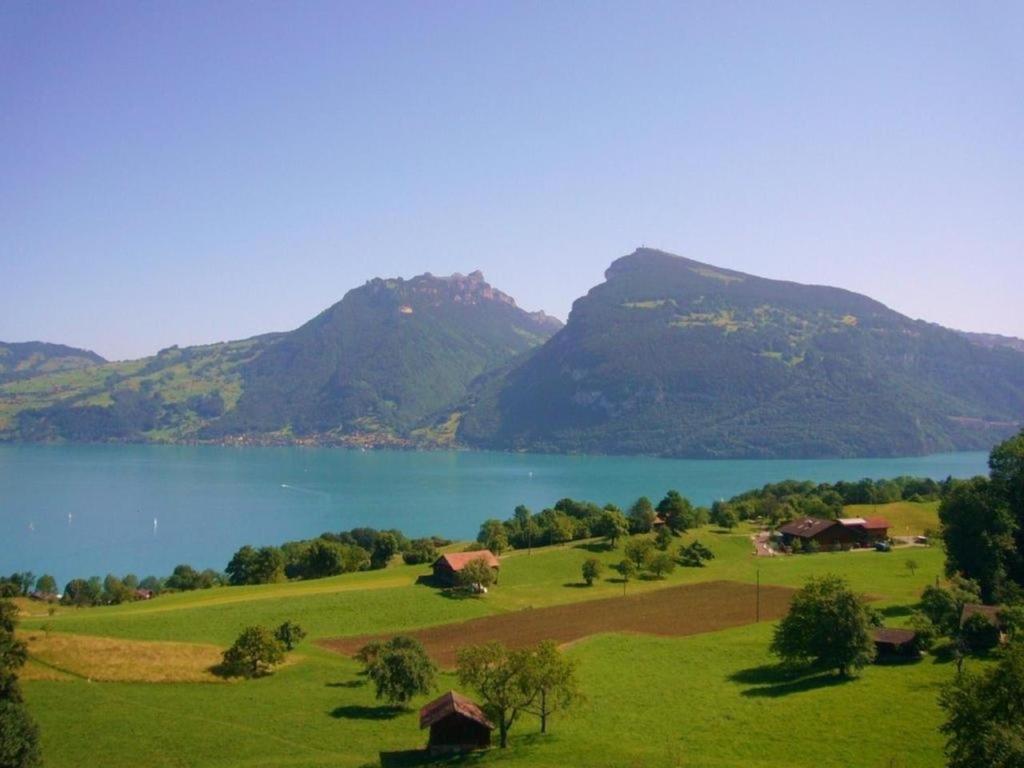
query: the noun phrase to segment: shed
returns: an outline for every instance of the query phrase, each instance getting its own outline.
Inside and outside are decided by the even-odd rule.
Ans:
[[[454,691],[449,691],[420,709],[420,729],[429,728],[430,734],[427,747],[432,754],[438,754],[469,751],[488,748],[494,726],[476,703]]]
[[[446,554],[439,557],[432,565],[433,574],[436,581],[443,584],[453,585],[457,582],[458,574],[467,564],[476,560],[483,559],[489,567],[496,572],[500,569],[500,564],[497,557],[489,550],[484,550]]]
[[[883,660],[887,658],[919,658],[921,654],[916,642],[917,638],[916,632],[910,629],[892,628],[883,627],[873,630],[873,638],[877,653],[878,660]]]

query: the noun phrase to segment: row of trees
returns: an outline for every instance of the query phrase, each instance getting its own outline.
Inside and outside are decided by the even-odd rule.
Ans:
[[[0,766],[7,768],[35,768],[41,764],[38,729],[28,712],[24,702],[18,678],[19,672],[27,658],[26,645],[15,637],[17,609],[13,603],[6,599],[0,599]]]
[[[939,482],[929,478],[903,476],[884,480],[863,479],[855,482],[818,483],[790,480],[765,485],[761,488],[744,492],[724,501],[719,501],[712,505],[712,521],[721,526],[730,521],[760,520],[773,525],[795,518],[808,516],[832,519],[840,517],[844,506],[854,504],[882,504],[898,501],[933,501],[942,497],[954,481],[948,480]]]
[[[314,539],[287,542],[279,547],[275,546],[255,547],[246,544],[236,552],[226,567],[227,582],[231,585],[274,583],[291,579],[315,579],[363,570],[383,568],[399,553],[407,564],[430,562],[436,558],[439,547],[451,542],[435,537],[409,540],[401,531],[395,529],[382,531],[365,527],[339,533],[325,533]]]
[[[121,577],[109,573],[102,581],[98,576],[72,579],[66,584],[60,601],[65,605],[88,606],[120,604],[138,599],[140,591],[154,596],[165,592],[190,591],[215,587],[224,583],[224,576],[211,569],[199,571],[187,564],[181,564],[175,567],[171,575],[165,578],[150,576],[140,579],[132,573]],[[43,594],[53,594],[56,590],[52,576],[42,576],[37,583],[37,591]]]
[[[660,518],[671,533],[678,534],[708,523],[711,510],[695,506],[677,491],[671,489],[656,506],[646,497],[641,497],[626,511],[611,503],[601,506],[591,502],[562,498],[552,507],[535,514],[523,505],[517,506],[512,517],[504,521],[492,518],[482,522],[476,541],[496,554],[512,548],[525,549],[596,537],[605,538],[613,548],[620,539],[630,534],[648,533],[654,529],[656,521]]]
[[[541,733],[547,732],[549,721],[554,714],[567,708],[580,698],[575,664],[561,653],[553,641],[544,641],[534,647],[514,650],[496,642],[462,648],[457,655],[457,674],[460,684],[474,690],[485,710],[498,726],[500,747],[507,747],[509,731],[523,713],[531,713],[539,717]],[[356,657],[363,665],[365,674],[374,683],[377,698],[395,706],[406,706],[414,696],[428,694],[435,689],[437,669],[420,642],[410,637],[398,636],[386,641],[374,641],[361,648]]]

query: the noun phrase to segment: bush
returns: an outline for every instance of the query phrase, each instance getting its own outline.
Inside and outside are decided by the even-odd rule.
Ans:
[[[486,588],[492,585],[495,581],[495,575],[493,570],[482,557],[471,561],[464,566],[458,575],[458,581],[459,585],[465,588]]]
[[[272,674],[274,666],[284,661],[284,646],[266,627],[256,625],[246,628],[231,647],[224,652],[221,670],[224,675],[251,678]]]
[[[603,570],[603,564],[596,558],[589,558],[582,564],[582,576],[587,585],[592,586],[594,581],[599,577]]]

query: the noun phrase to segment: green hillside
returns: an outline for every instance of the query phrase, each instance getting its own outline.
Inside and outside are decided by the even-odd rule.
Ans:
[[[605,281],[575,303],[567,325],[535,354],[479,388],[459,427],[459,438],[472,445],[497,448],[711,457],[891,456],[986,447],[1024,420],[1024,354],[1007,348],[986,348],[940,326],[910,319],[869,298],[845,290],[770,280],[722,269],[650,249],[641,249],[612,263]]]
[[[428,274],[411,279],[375,279],[349,293],[339,302],[293,332],[204,346],[166,349],[151,358],[106,364],[97,355],[94,364],[72,366],[69,362],[47,374],[40,359],[33,358],[38,375],[0,382],[0,439],[32,440],[219,441],[293,442],[365,442],[369,444],[450,444],[459,418],[447,412],[437,425],[412,429],[429,416],[465,398],[468,385],[479,375],[509,363],[515,356],[543,342],[562,325],[552,317],[519,309],[511,298],[488,285],[479,272],[467,276],[435,277]],[[8,345],[0,348],[0,367]]]
[[[97,353],[64,345],[39,342],[10,343],[0,342],[0,383],[28,378],[58,372],[79,370],[102,364],[106,361]]]
[[[207,436],[288,431],[295,435],[382,433],[403,434],[429,415],[464,397],[471,380],[546,340],[561,324],[553,318],[520,310],[511,298],[489,286],[478,271],[467,276],[437,277],[427,274],[410,279],[376,279],[348,293],[340,302],[281,339],[243,368],[243,391],[238,407],[207,429]]]

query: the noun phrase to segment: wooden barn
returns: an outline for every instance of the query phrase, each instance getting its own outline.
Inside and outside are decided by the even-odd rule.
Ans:
[[[889,523],[883,518],[843,518],[832,520],[810,517],[792,520],[779,528],[784,545],[791,546],[796,539],[803,542],[814,541],[822,549],[827,550],[836,548],[867,547],[879,541],[884,541],[888,536]]]
[[[449,691],[420,709],[420,729],[429,728],[430,732],[427,748],[432,755],[468,751],[488,748],[494,726],[485,715],[476,703],[454,691]]]
[[[980,604],[967,603],[963,606],[960,619],[960,625],[962,628],[966,621],[973,616],[978,615],[983,617],[994,626],[997,633],[998,642],[1001,644],[1006,642],[1008,637],[1006,624],[1000,616],[1001,606],[992,606]]]
[[[476,560],[483,559],[496,575],[500,565],[497,557],[489,550],[474,551],[446,554],[439,557],[432,565],[434,579],[437,583],[445,585],[453,585],[457,584],[459,572],[469,563]]]
[[[915,631],[908,629],[883,627],[873,630],[873,638],[877,653],[876,660],[881,661],[895,659],[913,659],[920,658],[921,654],[917,642],[917,635]]]

